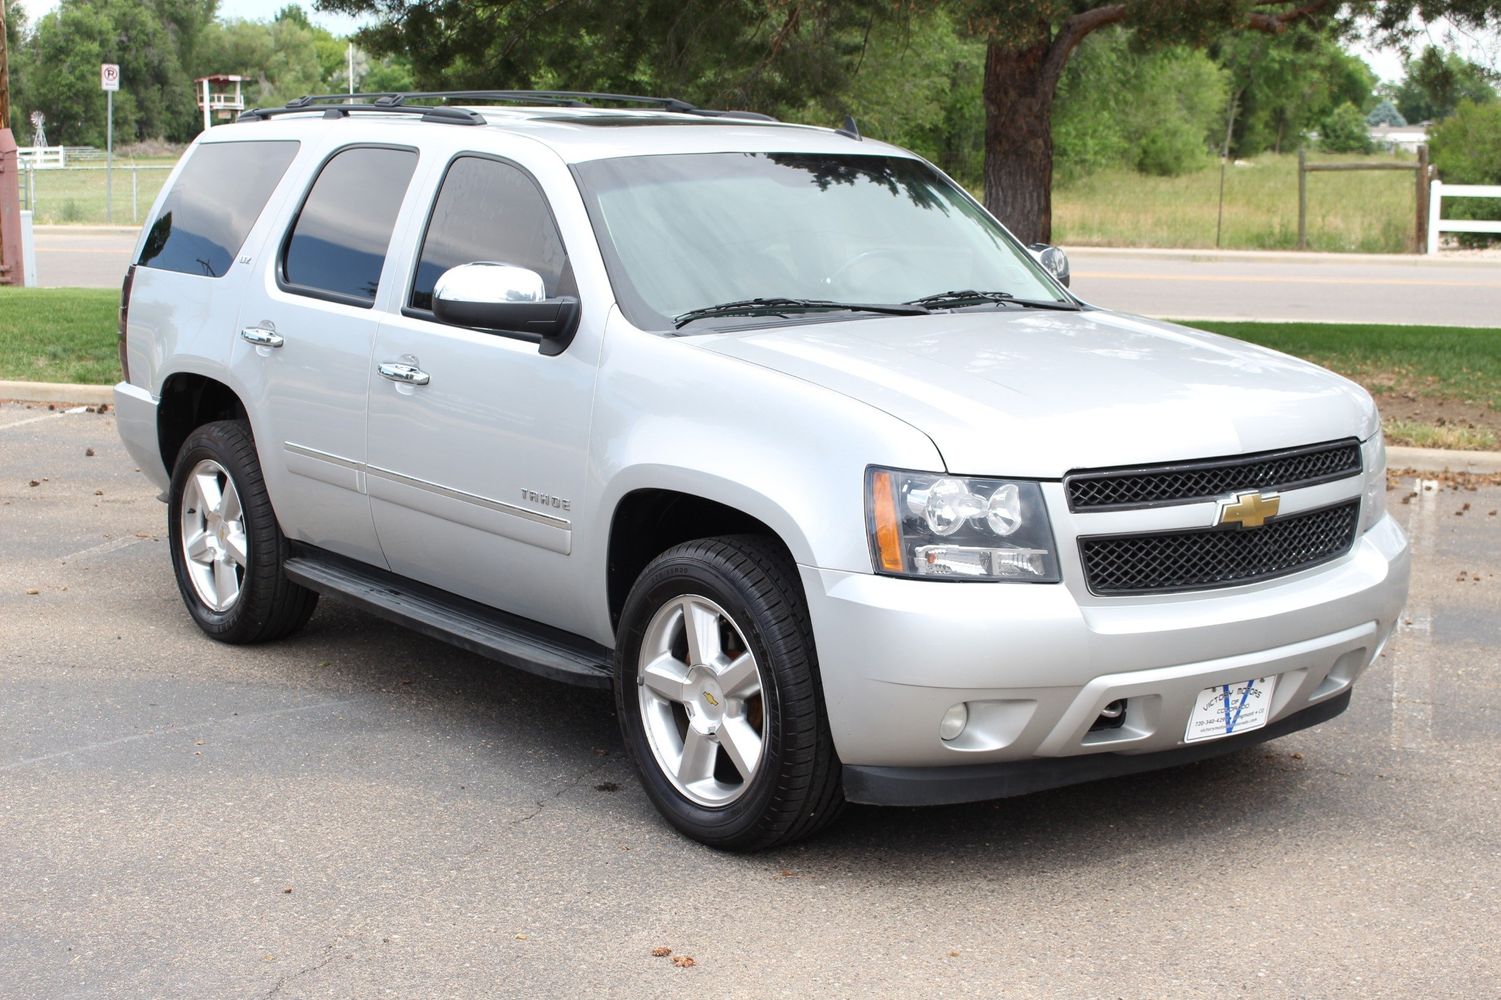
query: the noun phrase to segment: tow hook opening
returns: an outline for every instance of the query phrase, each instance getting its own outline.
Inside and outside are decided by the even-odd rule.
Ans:
[[[1125,722],[1127,702],[1123,699],[1117,699],[1107,704],[1090,728],[1090,732],[1121,728]]]

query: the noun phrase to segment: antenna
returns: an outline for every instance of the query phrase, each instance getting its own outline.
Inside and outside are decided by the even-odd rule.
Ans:
[[[842,128],[835,130],[839,134],[844,135],[857,141],[864,141],[857,124],[852,115],[846,114]]]

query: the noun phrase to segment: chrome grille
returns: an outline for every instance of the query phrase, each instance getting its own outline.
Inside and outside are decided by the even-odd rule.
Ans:
[[[1216,528],[1080,538],[1080,550],[1088,586],[1092,593],[1104,595],[1158,593],[1224,587],[1282,576],[1331,560],[1347,552],[1353,543],[1359,514],[1359,499],[1331,507],[1272,519],[1260,528]]]
[[[1282,491],[1353,476],[1362,470],[1359,442],[1352,439],[1302,448],[1219,459],[1105,470],[1090,470],[1071,473],[1064,479],[1071,511],[1091,511],[1198,502],[1217,498],[1236,491],[1254,489]]]

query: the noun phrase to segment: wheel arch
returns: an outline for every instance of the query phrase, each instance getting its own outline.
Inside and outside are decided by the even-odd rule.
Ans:
[[[190,372],[178,372],[167,377],[162,384],[157,410],[157,430],[159,447],[163,463],[170,475],[182,444],[196,427],[217,420],[248,420],[248,411],[238,394],[227,384],[209,376]]]
[[[624,494],[616,504],[611,518],[606,558],[607,597],[611,627],[618,628],[622,609],[632,586],[651,560],[673,546],[692,539],[737,534],[759,535],[770,539],[795,563],[797,557],[787,539],[764,520],[734,505],[692,492],[671,488],[641,487]]]

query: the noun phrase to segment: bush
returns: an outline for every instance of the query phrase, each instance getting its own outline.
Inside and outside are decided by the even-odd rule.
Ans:
[[[1351,102],[1345,102],[1335,109],[1322,123],[1320,134],[1320,147],[1326,151],[1340,153],[1370,153],[1372,148],[1365,117]]]
[[[1186,122],[1178,119],[1166,119],[1155,124],[1142,136],[1139,143],[1136,167],[1142,173],[1158,176],[1179,176],[1203,167],[1208,157],[1203,136]]]
[[[1079,47],[1060,82],[1053,122],[1056,176],[1064,186],[1097,171],[1118,165],[1161,176],[1176,176],[1205,165],[1209,149],[1223,133],[1228,92],[1227,75],[1200,50],[1176,46],[1146,51],[1134,50],[1130,33],[1119,28],[1094,33]]]
[[[1463,100],[1451,116],[1432,128],[1429,141],[1431,157],[1442,181],[1455,184],[1501,184],[1501,102],[1478,103]],[[1445,217],[1501,220],[1501,199],[1464,198],[1445,203]],[[1479,234],[1472,236],[1467,234],[1460,237],[1463,245],[1481,245],[1496,242],[1497,238]]]

